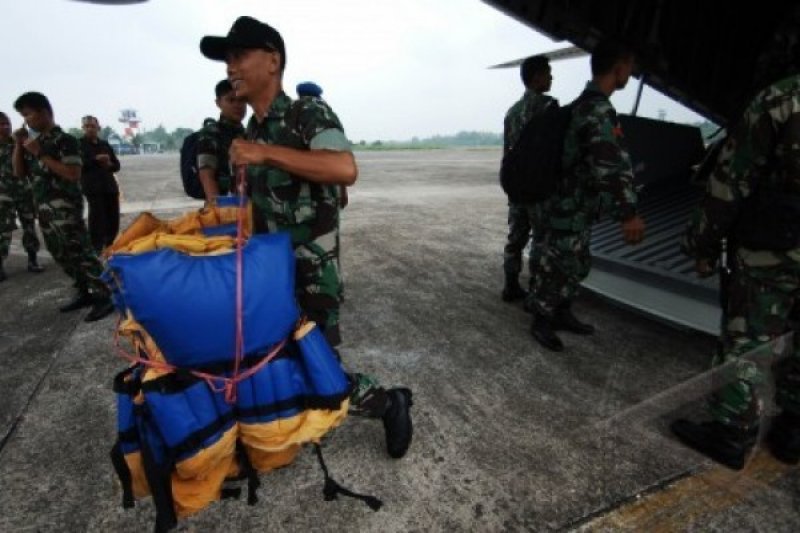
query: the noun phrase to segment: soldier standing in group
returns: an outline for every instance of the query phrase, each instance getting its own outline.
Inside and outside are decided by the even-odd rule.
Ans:
[[[539,55],[525,59],[520,68],[520,76],[526,89],[521,99],[514,104],[507,112],[504,121],[504,155],[508,152],[518,139],[523,128],[531,119],[549,107],[558,105],[557,100],[545,94],[551,89],[552,81],[551,69],[548,57]],[[527,294],[519,285],[519,277],[522,267],[522,253],[530,238],[531,232],[535,229],[533,222],[536,218],[535,205],[513,203],[509,201],[508,225],[510,230],[504,250],[504,264],[505,284],[502,294],[503,301],[509,302],[524,299]]]
[[[767,444],[778,459],[791,464],[800,462],[800,338],[795,320],[800,290],[800,34],[800,8],[790,19],[789,30],[777,32],[772,44],[762,56],[755,84],[758,91],[724,145],[708,183],[706,196],[690,221],[683,244],[684,251],[696,260],[696,270],[700,276],[711,276],[721,253],[721,240],[727,239],[728,262],[732,263],[729,283],[720,289],[727,292],[719,350],[711,362],[714,367],[724,365],[712,378],[713,391],[708,404],[711,420],[700,423],[677,419],[671,428],[683,443],[734,469],[742,469],[757,439],[764,405],[759,388],[767,382],[767,365],[772,364],[774,346],[769,342],[789,332],[795,332],[789,356],[776,365],[776,403],[780,411],[767,436]]]
[[[358,172],[355,160],[339,119],[327,104],[319,98],[304,98],[295,103],[282,89],[282,77],[287,59],[283,39],[275,29],[250,17],[239,17],[226,37],[204,37],[200,44],[201,52],[210,59],[226,61],[228,75],[237,94],[246,99],[253,111],[244,139],[234,140],[231,147],[231,162],[236,165],[247,165],[247,177],[253,207],[254,231],[264,233],[284,231],[291,235],[296,257],[296,293],[299,305],[308,318],[318,324],[332,346],[340,344],[339,317],[341,275],[338,267],[339,197],[340,186],[354,183]],[[405,455],[412,439],[411,392],[408,388],[383,389],[369,376],[352,373],[351,413],[383,419],[388,454],[396,459]]]
[[[13,157],[14,141],[11,135],[12,130],[10,121],[6,113],[0,112],[0,282],[6,280],[7,276],[3,267],[3,262],[8,256],[13,230],[17,228],[16,222],[17,216],[21,223],[23,231],[22,244],[28,255],[28,263],[27,268],[29,272],[38,273],[43,272],[43,268],[38,264],[37,257],[40,245],[35,228],[35,213],[30,182],[27,177],[17,178],[13,175],[12,161]]]
[[[93,306],[85,320],[91,322],[109,315],[114,309],[108,289],[99,278],[103,268],[91,245],[83,217],[83,199],[79,182],[81,174],[81,159],[79,143],[75,138],[67,134],[54,122],[52,108],[47,98],[41,93],[29,92],[20,96],[14,103],[14,107],[23,117],[27,125],[32,131],[31,136],[24,128],[14,132],[15,142],[13,161],[14,174],[19,178],[30,175],[41,230],[48,250],[55,260],[74,281],[78,291],[74,299],[60,308],[63,313],[89,306]]]
[[[610,43],[600,43],[591,55],[592,79],[576,103],[565,139],[563,161],[563,177],[556,194],[543,203],[537,221],[531,260],[533,265],[531,290],[526,300],[526,306],[534,315],[531,332],[540,344],[553,351],[563,351],[563,343],[554,331],[559,329],[585,335],[593,333],[594,327],[577,320],[571,310],[571,303],[576,295],[581,281],[589,274],[591,263],[589,246],[592,224],[606,212],[621,222],[624,241],[632,244],[640,242],[644,234],[644,222],[636,213],[637,198],[633,185],[633,175],[629,157],[622,145],[622,132],[609,97],[616,90],[624,88],[632,72],[634,59],[632,53],[624,47]]]
[[[109,143],[99,138],[100,126],[97,117],[87,115],[82,118],[82,127],[84,134],[80,141],[82,158],[81,189],[88,202],[88,228],[93,247],[99,255],[104,248],[112,244],[119,231],[120,217],[119,188],[114,173],[120,171],[120,163]]]
[[[220,111],[219,120],[208,119],[199,134],[197,142],[197,161],[198,175],[206,197],[206,202],[210,202],[220,195],[226,195],[234,190],[231,166],[229,160],[229,149],[233,139],[244,137],[244,129],[242,122],[246,113],[246,101],[237,96],[230,82],[226,79],[217,83],[215,90],[216,98],[215,102]]]

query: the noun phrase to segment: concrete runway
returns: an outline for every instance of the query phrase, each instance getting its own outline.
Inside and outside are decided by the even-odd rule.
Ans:
[[[325,458],[335,479],[351,489],[380,497],[386,505],[375,513],[356,500],[322,501],[322,475],[311,450],[304,451],[292,466],[264,476],[256,507],[235,499],[219,502],[180,524],[180,531],[562,531],[800,531],[798,469],[782,465],[761,449],[741,473],[719,467],[680,445],[668,433],[667,424],[678,415],[699,414],[707,380],[693,378],[707,370],[715,340],[705,335],[669,327],[585,293],[575,305],[575,314],[598,327],[594,337],[562,336],[568,349],[560,355],[546,352],[529,336],[530,317],[518,306],[501,302],[502,248],[506,232],[506,204],[497,181],[499,149],[357,153],[361,174],[343,214],[342,239],[346,300],[342,308],[343,358],[350,369],[374,374],[387,385],[403,384],[414,389],[415,438],[407,457],[396,462],[385,454],[381,422],[350,418],[325,441]],[[70,296],[69,282],[45,252],[45,274],[27,274],[17,231],[0,288],[0,531],[148,531],[155,514],[149,499],[126,511],[107,455],[115,437],[115,400],[110,387],[113,375],[125,366],[112,347],[113,320],[84,324],[81,313],[60,314],[56,307]],[[146,209],[168,219],[198,204],[182,196],[176,154],[122,157],[119,177],[124,193],[124,222]]]

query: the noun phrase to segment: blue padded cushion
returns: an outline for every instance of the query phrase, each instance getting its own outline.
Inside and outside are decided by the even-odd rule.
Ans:
[[[113,255],[107,263],[119,281],[114,300],[129,308],[135,318],[153,338],[169,363],[186,368],[233,361],[235,342],[235,316],[236,254],[192,256],[169,249],[164,249],[135,255]],[[289,234],[279,233],[253,236],[244,247],[244,345],[246,355],[251,355],[270,347],[290,335],[299,316],[294,291],[295,262]]]

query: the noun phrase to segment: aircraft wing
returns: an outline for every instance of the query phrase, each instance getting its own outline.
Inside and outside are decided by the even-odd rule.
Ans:
[[[576,46],[570,46],[563,48],[553,50],[539,54],[548,58],[552,61],[575,58],[588,55],[588,52]],[[522,64],[528,56],[511,61],[495,65],[488,67],[491,69],[496,69],[516,67]]]
[[[720,125],[737,120],[744,106],[753,93],[752,78],[758,54],[796,0],[762,0],[758,2],[742,1],[734,7],[729,0],[606,0],[602,1],[582,0],[483,0],[488,4],[558,41],[567,41],[580,49],[591,51],[601,39],[609,38],[629,44],[636,53],[639,74],[644,75],[649,85]]]

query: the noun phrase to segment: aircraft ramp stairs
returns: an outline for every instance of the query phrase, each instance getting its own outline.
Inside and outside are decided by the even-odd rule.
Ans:
[[[618,303],[674,324],[716,335],[719,330],[718,276],[700,280],[695,274],[693,260],[682,254],[679,245],[690,214],[702,196],[702,189],[688,185],[659,183],[645,188],[640,195],[639,211],[647,223],[645,241],[637,246],[626,245],[622,240],[619,222],[603,219],[593,227],[591,246],[593,257],[592,273],[583,283],[587,288]]]

